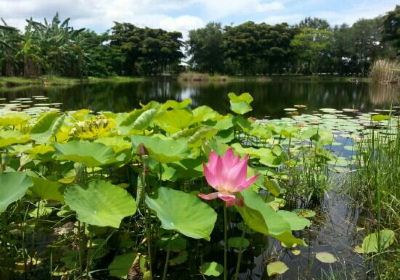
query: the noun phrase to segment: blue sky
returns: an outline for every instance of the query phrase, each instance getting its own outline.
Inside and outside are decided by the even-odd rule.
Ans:
[[[40,20],[44,17],[50,18],[58,11],[62,17],[71,17],[72,25],[78,27],[87,27],[99,32],[105,31],[112,26],[113,21],[129,22],[142,26],[158,27],[170,30],[178,30],[186,34],[188,30],[204,26],[207,22],[216,21],[225,24],[237,24],[248,20],[271,23],[286,22],[293,24],[298,22],[306,16],[326,18],[332,25],[344,23],[351,24],[360,18],[372,18],[393,9],[399,0],[308,0],[0,0],[0,17],[4,18],[9,24],[22,28],[25,23],[24,19],[30,17]]]

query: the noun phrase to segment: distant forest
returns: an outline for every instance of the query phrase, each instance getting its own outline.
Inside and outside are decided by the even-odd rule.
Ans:
[[[209,23],[203,28],[189,31],[188,40],[183,41],[181,32],[170,32],[160,29],[144,28],[128,23],[115,22],[108,32],[101,34],[85,29],[75,29],[69,25],[69,19],[61,20],[58,14],[50,21],[38,22],[28,18],[24,31],[8,25],[3,18],[0,27],[0,75],[5,76],[13,76],[36,77],[42,75],[56,75],[69,77],[106,76],[119,75],[128,76],[154,76],[164,74],[173,74],[188,70],[211,73],[239,75],[304,74],[367,75],[371,64],[378,58],[397,59],[400,55],[400,5],[393,10],[375,19],[360,19],[352,25],[331,26],[326,20],[317,18],[306,18],[296,25],[284,23],[273,25],[262,23],[247,22],[234,26],[223,26],[219,23]]]

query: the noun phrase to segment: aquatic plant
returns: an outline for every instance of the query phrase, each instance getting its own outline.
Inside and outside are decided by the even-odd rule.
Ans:
[[[188,278],[197,273],[210,273],[208,264],[221,262],[218,244],[224,239],[224,276],[238,277],[250,241],[257,245],[257,235],[268,236],[289,247],[306,245],[304,241],[292,232],[302,230],[310,225],[310,221],[288,208],[284,210],[283,195],[279,186],[287,158],[283,138],[281,144],[277,145],[273,136],[277,127],[262,125],[253,119],[245,117],[251,110],[252,97],[247,93],[240,95],[229,93],[232,114],[222,115],[206,106],[190,109],[191,100],[159,102],[153,101],[127,113],[93,112],[86,110],[61,112],[53,110],[31,116],[26,113],[3,113],[0,117],[0,224],[0,278],[17,277],[37,278],[56,277],[88,278],[115,277],[121,278],[136,275],[167,278],[180,273]],[[199,192],[208,193],[207,181],[231,207],[212,202],[208,203],[199,198]],[[238,251],[237,267],[228,266],[227,257],[230,250]],[[240,228],[234,221],[240,220],[242,236],[227,238],[227,228],[234,234]],[[257,250],[251,254],[261,254],[264,244],[259,244]],[[266,141],[263,148],[249,141]],[[220,228],[219,218],[224,220],[224,229]],[[214,198],[215,194],[208,194],[201,197]],[[164,265],[160,266],[160,258],[165,258]],[[191,268],[182,272],[186,264]]]
[[[240,206],[243,202],[237,198],[235,194],[247,188],[255,182],[258,177],[255,175],[247,178],[247,169],[248,155],[243,159],[234,155],[232,148],[229,148],[223,156],[218,156],[214,151],[210,153],[208,163],[203,165],[204,174],[209,185],[214,188],[217,192],[206,194],[199,194],[199,197],[206,200],[210,200],[218,198],[224,201],[227,206],[231,206],[236,205]]]

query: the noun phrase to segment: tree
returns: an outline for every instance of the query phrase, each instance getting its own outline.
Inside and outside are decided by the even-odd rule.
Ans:
[[[181,49],[183,45],[181,39],[183,35],[179,32],[168,32],[162,29],[140,28],[128,23],[116,23],[112,26],[110,38],[111,40],[110,45],[112,48],[119,49],[121,53],[125,56],[123,65],[120,74],[156,75],[168,71],[174,71],[183,56]]]
[[[220,23],[216,23],[210,22],[203,28],[198,29],[189,31],[189,39],[187,42],[187,52],[190,58],[189,62],[192,68],[198,71],[204,72],[215,73],[217,72],[222,73],[224,70],[224,60],[223,37],[223,33],[222,28]]]
[[[13,27],[7,25],[7,24],[2,18],[3,25],[0,25],[0,74],[7,76],[13,76],[18,74],[19,62],[16,57],[16,55],[20,47],[21,35],[17,29]]]
[[[400,56],[400,6],[396,6],[394,10],[387,13],[383,20],[383,40],[387,42],[391,43],[396,50],[398,56]]]
[[[330,29],[330,26],[327,20],[314,17],[315,18],[307,17],[301,21],[298,25],[298,28],[303,29],[303,28],[322,29]]]
[[[329,48],[332,42],[333,34],[331,30],[325,29],[318,29],[308,27],[301,29],[300,33],[296,34],[291,42],[291,46],[292,46],[297,56],[298,62],[299,71],[306,74],[309,74],[317,72],[322,68],[318,66],[322,65],[324,64],[318,64],[325,58],[329,56]]]

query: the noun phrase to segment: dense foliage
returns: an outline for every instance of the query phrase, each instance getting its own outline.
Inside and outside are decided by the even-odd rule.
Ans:
[[[169,32],[159,29],[141,28],[125,23],[115,23],[110,32],[99,34],[86,29],[77,30],[69,26],[69,19],[61,21],[58,14],[49,22],[45,19],[43,23],[29,19],[23,33],[16,29],[7,25],[5,20],[0,28],[0,66],[1,74],[7,76],[16,76],[35,77],[41,75],[55,75],[75,77],[122,75],[148,75],[159,74],[165,71],[176,71],[183,54],[180,49],[182,44],[180,32]]]
[[[169,267],[174,267],[168,279],[187,279],[200,273],[206,276],[222,273],[209,268],[213,266],[221,267],[222,259],[222,239],[225,255],[229,251],[229,258],[224,258],[226,278],[248,268],[245,261],[262,254],[265,249],[264,235],[279,240],[289,254],[294,247],[305,244],[299,233],[311,223],[306,217],[314,216],[312,210],[291,211],[300,206],[307,207],[312,196],[317,199],[322,186],[315,176],[302,180],[291,181],[293,171],[301,172],[304,167],[322,171],[328,160],[335,159],[323,146],[332,142],[332,134],[324,129],[271,122],[261,123],[243,115],[251,111],[252,97],[248,94],[237,95],[229,93],[231,114],[222,115],[206,106],[190,109],[191,100],[159,102],[152,102],[128,113],[92,113],[88,110],[61,113],[53,110],[37,116],[31,116],[24,113],[3,113],[0,117],[0,224],[0,274],[2,279],[13,278],[43,279],[65,277],[105,279],[125,277],[136,279],[165,276]],[[203,166],[211,153],[208,166],[214,176],[227,179],[212,161],[212,149],[234,165],[229,174],[239,180],[255,175],[235,192],[240,205],[226,207],[222,201],[205,202],[195,195],[200,192],[207,194],[213,191],[204,181]],[[224,152],[228,150],[239,156],[247,159],[241,161]],[[283,273],[274,269],[275,264],[268,268],[268,274]],[[301,184],[304,192],[292,192],[292,186],[298,190]],[[222,233],[229,231],[229,241]],[[248,255],[241,257],[249,245]],[[228,190],[218,189],[223,195]]]
[[[306,18],[298,24],[291,26],[286,23],[272,24],[247,22],[234,26],[223,26],[219,23],[209,23],[205,27],[189,31],[188,40],[184,43],[181,32],[171,32],[160,29],[144,28],[128,23],[115,23],[108,32],[101,34],[85,29],[75,29],[69,25],[69,19],[61,21],[58,14],[50,21],[38,22],[28,18],[24,33],[10,26],[4,21],[0,28],[0,75],[33,77],[41,75],[56,75],[76,77],[122,75],[155,75],[175,73],[183,70],[182,62],[186,59],[191,70],[203,72],[237,75],[264,75],[278,73],[298,73],[302,74],[323,73],[346,75],[367,74],[374,61],[379,58],[395,58],[399,51],[399,7],[389,13],[385,16],[372,19],[362,19],[349,26],[345,24],[333,27],[325,20],[317,18]]]
[[[398,47],[395,42],[398,38],[395,12],[391,12],[385,17],[380,17],[373,19],[362,19],[349,26],[345,24],[338,26],[331,27],[326,20],[315,18],[307,18],[293,27],[285,23],[273,25],[262,23],[247,22],[239,25],[222,27],[218,24],[210,24],[201,29],[193,30],[189,33],[188,48],[190,56],[190,65],[195,70],[200,71],[247,75],[281,73],[299,73],[303,74],[320,73],[338,74],[343,75],[368,74],[369,68],[377,58],[393,58]],[[384,24],[386,27],[386,33],[382,32]]]

